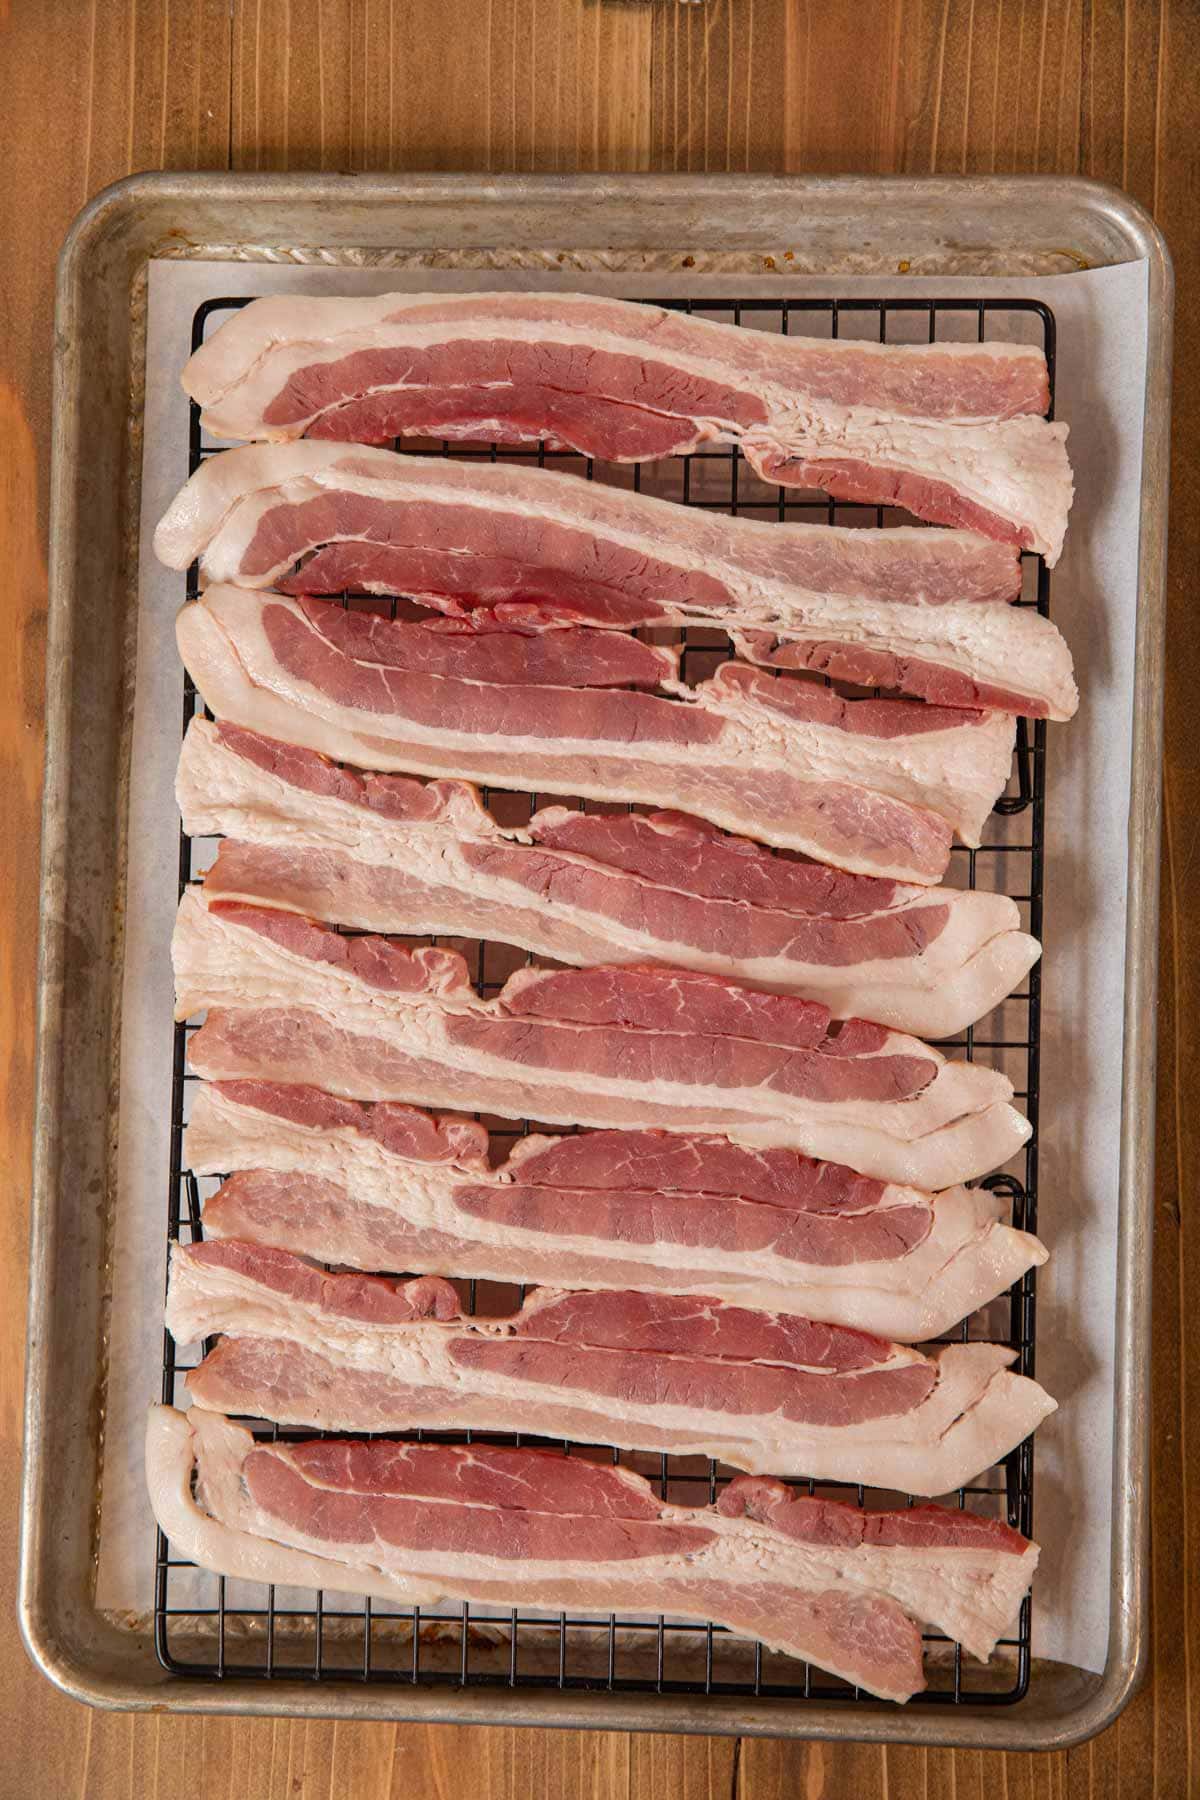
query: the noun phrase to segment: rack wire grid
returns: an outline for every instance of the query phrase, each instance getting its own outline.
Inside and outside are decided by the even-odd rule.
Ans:
[[[756,1695],[852,1703],[870,1696],[811,1667],[734,1638],[724,1627],[641,1616],[554,1614],[454,1605],[406,1610],[316,1595],[310,1604],[290,1601],[273,1589],[210,1577],[205,1601],[177,1590],[185,1563],[157,1533],[154,1641],[164,1668],[191,1676],[352,1681]],[[994,335],[1040,344],[1047,357],[1053,415],[1056,321],[1039,301],[726,299],[650,302],[749,328],[905,342]],[[521,460],[668,496],[688,505],[752,517],[880,526],[905,515],[762,484],[734,448],[712,447],[650,465],[617,467],[558,449],[441,443],[441,454],[462,459]],[[1026,928],[1041,937],[1046,725],[1019,720],[1013,774],[980,849],[954,848],[950,881],[999,889],[1018,900]],[[1033,1127],[1020,1173],[1000,1172],[984,1182],[1010,1200],[1015,1227],[1036,1231],[1040,977],[1036,964],[1023,988],[949,1047],[1006,1068]],[[1012,1705],[1027,1692],[1031,1661],[1031,1601],[1026,1598],[1013,1634],[1001,1640],[999,1678],[935,1632],[925,1633],[929,1685],[913,1704]],[[203,1233],[202,1194],[214,1187],[183,1166],[182,1135],[194,1078],[186,1067],[190,1020],[176,1026],[167,1218],[168,1240],[195,1241]],[[734,1471],[704,1459],[639,1454],[554,1441],[551,1447],[636,1468],[675,1501],[711,1502]],[[947,1502],[997,1515],[1028,1536],[1032,1532],[1033,1452],[1028,1440]],[[1020,1374],[1034,1374],[1035,1282],[1032,1270],[1003,1299],[959,1326],[954,1338],[1002,1342],[1014,1351]],[[685,680],[707,674],[731,653],[721,633],[693,630],[650,636],[679,645]],[[481,991],[494,994],[512,969],[533,958],[501,945],[445,940],[468,952]],[[1042,559],[1025,554],[1020,604],[1048,614],[1051,583]],[[247,299],[228,296],[205,301],[193,318],[191,349]],[[189,1363],[164,1332],[161,1398],[176,1404]],[[474,1282],[460,1284],[467,1310],[491,1311],[526,1290]],[[898,1497],[852,1484],[798,1482],[799,1491],[894,1506]],[[199,879],[206,860],[202,843],[179,836],[179,891]],[[485,798],[510,823],[528,816],[539,798],[485,789]],[[204,441],[196,405],[191,405],[189,472],[221,447]],[[183,727],[203,707],[189,678],[184,676]],[[396,613],[396,603],[343,595],[342,604]],[[263,1438],[313,1436],[253,1422]],[[539,1437],[488,1434],[490,1442],[538,1444]],[[414,1433],[439,1441],[470,1441],[473,1433]],[[531,1128],[524,1120],[493,1133],[503,1141]],[[188,575],[188,598],[197,593],[195,567]]]

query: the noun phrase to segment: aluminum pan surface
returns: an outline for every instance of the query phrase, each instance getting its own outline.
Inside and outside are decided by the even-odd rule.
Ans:
[[[97,197],[75,223],[60,261],[57,323],[37,1109],[20,1605],[21,1630],[36,1661],[64,1689],[100,1705],[456,1721],[525,1722],[1027,1748],[1065,1747],[1103,1728],[1135,1689],[1144,1656],[1149,1250],[1153,1141],[1153,1039],[1160,790],[1166,472],[1172,294],[1169,258],[1157,230],[1134,203],[1098,184],[1049,178],[907,179],[708,177],[306,177],[136,176]],[[1132,1349],[1120,1367],[1114,1463],[1114,1588],[1108,1669],[1099,1681],[1082,1681],[1060,1665],[1039,1667],[1029,1700],[1002,1712],[824,1707],[697,1697],[493,1693],[170,1680],[156,1667],[144,1636],[117,1631],[90,1607],[90,1526],[101,1420],[94,1378],[104,1328],[104,1196],[113,1036],[108,952],[119,940],[120,880],[105,827],[119,816],[124,711],[113,646],[124,648],[131,580],[127,544],[137,508],[127,444],[140,352],[130,299],[150,254],[266,257],[382,265],[390,255],[504,244],[546,249],[572,242],[645,257],[642,267],[677,267],[685,245],[704,245],[710,269],[804,246],[789,269],[890,274],[898,256],[924,271],[1033,274],[1061,268],[1064,244],[1078,267],[1145,257],[1150,261],[1151,323],[1141,535],[1127,972],[1119,1327]],[[114,479],[123,491],[122,519],[111,524]],[[107,592],[115,611],[106,617],[96,597]]]

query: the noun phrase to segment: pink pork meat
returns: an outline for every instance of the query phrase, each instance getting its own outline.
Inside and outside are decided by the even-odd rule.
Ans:
[[[731,1305],[715,1297],[539,1290],[510,1318],[462,1318],[454,1286],[430,1275],[401,1285],[377,1276],[326,1273],[314,1262],[251,1242],[229,1240],[174,1247],[166,1323],[180,1346],[220,1333],[222,1341],[187,1378],[191,1399],[211,1410],[336,1431],[387,1432],[425,1428],[516,1432],[644,1450],[706,1455],[746,1470],[868,1484],[928,1496],[949,1493],[999,1461],[1055,1408],[1037,1383],[1010,1371],[1014,1352],[982,1342],[950,1345],[932,1357],[861,1332]]]
[[[611,627],[687,625],[724,627],[747,658],[903,691],[940,704],[1068,719],[1078,705],[1070,655],[1058,629],[1031,609],[1007,606],[1020,587],[1015,555],[971,534],[829,528],[732,518],[534,468],[456,463],[364,448],[307,443],[234,449],[202,464],[158,526],[155,549],[170,566],[184,568],[199,556],[205,581],[312,596],[357,592],[404,595],[450,613],[533,630],[583,623]]]
[[[503,1162],[491,1166],[487,1131],[465,1118],[435,1118],[402,1104],[350,1102],[316,1089],[265,1081],[201,1082],[192,1104],[183,1153],[192,1171],[230,1176],[203,1207],[206,1238],[240,1238],[364,1270],[454,1271],[465,1276],[557,1286],[710,1295],[764,1311],[804,1315],[906,1342],[938,1337],[1046,1259],[1038,1239],[1005,1223],[1006,1203],[987,1189],[957,1187],[935,1196],[875,1180],[786,1150],[745,1147],[722,1138],[620,1130],[517,1139]]]
[[[729,662],[699,688],[669,695],[591,685],[588,648],[574,686],[418,673],[398,665],[394,622],[346,612],[338,605],[218,586],[182,610],[177,627],[181,654],[207,704],[223,721],[374,771],[460,777],[524,789],[670,807],[856,872],[927,884],[944,875],[954,833],[975,845],[1010,770],[1014,732],[1012,717],[891,700],[846,700],[810,681],[781,679]]]
[[[359,773],[250,731],[197,717],[188,728],[175,787],[187,832],[226,838],[203,883],[207,897],[271,905],[366,931],[498,939],[573,964],[661,962],[725,976],[753,986],[821,999],[836,1016],[860,1016],[926,1037],[945,1038],[974,1023],[1023,979],[1039,954],[1038,942],[1021,930],[1017,903],[1000,894],[929,888],[843,873],[774,853],[680,814],[605,816],[558,807],[539,810],[524,827],[500,827],[469,784]]]
[[[328,1440],[264,1445],[219,1413],[154,1406],[148,1420],[146,1463],[152,1507],[175,1555],[232,1578],[371,1596],[414,1607],[452,1600],[561,1612],[659,1612],[704,1623],[713,1621],[890,1699],[903,1702],[924,1686],[920,1621],[942,1630],[984,1661],[1014,1620],[1037,1567],[1038,1547],[996,1520],[934,1506],[875,1513],[794,1492],[782,1482],[755,1476],[734,1477],[713,1507],[671,1505],[632,1471],[535,1449]]]
[[[280,296],[256,300],[227,323],[188,361],[182,380],[214,435],[243,439],[318,438],[376,444],[407,435],[512,443],[541,441],[609,461],[638,462],[692,450],[705,443],[736,443],[764,478],[793,487],[816,487],[843,499],[900,505],[919,517],[974,530],[1058,558],[1073,491],[1063,426],[1046,423],[1050,387],[1041,350],[996,342],[899,346],[793,337],[732,326],[628,301],[577,294],[396,295],[351,299]]]
[[[181,900],[173,946],[179,1018],[209,1011],[188,1052],[195,1072],[214,1079],[255,1078],[322,1086],[345,1098],[455,1105],[466,1095],[479,1110],[570,1123],[717,1132],[850,1163],[863,1173],[935,1189],[977,1176],[1006,1162],[1029,1136],[1029,1124],[1008,1104],[1012,1087],[996,1070],[946,1060],[921,1042],[856,1019],[832,1026],[828,1009],[817,1003],[758,992],[694,972],[654,969],[520,970],[491,1002],[479,999],[460,955],[440,949],[407,950],[389,938],[345,936],[286,912],[204,900],[191,890]]]

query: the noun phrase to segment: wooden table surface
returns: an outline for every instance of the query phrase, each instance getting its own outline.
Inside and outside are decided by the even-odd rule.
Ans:
[[[1200,1307],[1200,1258],[1185,1233],[1197,1200],[1200,953],[1200,741],[1191,686],[1200,674],[1200,615],[1193,587],[1200,558],[1198,296],[1200,4],[1183,0],[726,0],[686,7],[661,0],[0,0],[0,69],[7,175],[0,179],[0,530],[7,590],[0,611],[0,1150],[0,1588],[3,1616],[12,1621],[31,1119],[53,262],[78,207],[107,182],[140,169],[723,170],[1084,173],[1121,185],[1155,213],[1175,256],[1178,283],[1160,1024],[1153,1486],[1153,1666],[1144,1690],[1106,1736],[1067,1755],[1043,1757],[499,1730],[201,1721],[96,1714],[57,1695],[26,1662],[14,1625],[0,1635],[0,1800],[217,1800],[547,1797],[899,1800],[901,1796],[1184,1796],[1200,1792],[1200,1588],[1200,1456],[1196,1446],[1197,1362],[1183,1353]]]

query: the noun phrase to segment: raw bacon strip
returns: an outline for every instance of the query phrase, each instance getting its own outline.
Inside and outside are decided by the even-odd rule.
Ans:
[[[206,1077],[271,1079],[322,1086],[346,1098],[454,1105],[466,1094],[480,1110],[573,1123],[713,1131],[843,1161],[869,1175],[938,1189],[1007,1162],[1029,1135],[1029,1125],[1008,1104],[1012,1087],[998,1071],[951,1062],[918,1041],[856,1019],[831,1028],[827,1009],[815,1003],[761,993],[690,972],[634,969],[519,970],[488,1003],[471,988],[462,957],[440,949],[404,950],[394,939],[343,936],[285,912],[204,901],[191,890],[181,900],[173,947],[180,1019],[208,1008],[208,1020],[190,1042],[192,1067]]]
[[[535,468],[474,465],[313,443],[234,450],[203,463],[161,522],[154,541],[161,559],[181,569],[199,556],[205,581],[308,595],[360,592],[405,595],[453,614],[537,630],[584,622],[612,628],[657,624],[715,626],[743,636],[752,657],[776,661],[770,644],[778,638],[788,666],[836,672],[866,684],[896,686],[931,701],[1066,719],[1078,705],[1070,655],[1057,629],[1034,611],[1002,605],[1020,590],[1016,555],[972,535],[785,525],[717,515]]]
[[[182,378],[212,434],[241,439],[321,438],[379,444],[404,434],[510,443],[542,440],[606,460],[634,462],[692,450],[707,441],[738,443],[767,479],[824,489],[840,498],[901,504],[920,517],[977,530],[1058,557],[1073,491],[1065,447],[1066,427],[1045,422],[1049,393],[1045,357],[1038,349],[999,343],[896,346],[792,337],[726,325],[631,302],[578,294],[425,294],[356,299],[269,297],[246,307],[191,357]]]
[[[719,1624],[830,1671],[885,1698],[903,1701],[924,1687],[919,1620],[942,1630],[984,1660],[1015,1617],[1037,1567],[1038,1547],[999,1522],[934,1506],[878,1514],[798,1494],[767,1477],[737,1476],[712,1508],[665,1503],[633,1472],[538,1450],[330,1440],[264,1446],[220,1414],[153,1407],[147,1434],[147,1475],[153,1509],[174,1553],[227,1576],[380,1597],[414,1606],[451,1599],[552,1610],[659,1612]]]
[[[1039,954],[1037,942],[1021,930],[1017,904],[1002,894],[922,887],[841,874],[779,855],[678,814],[605,816],[547,807],[520,828],[500,827],[467,783],[357,774],[314,753],[198,717],[188,727],[175,788],[187,832],[226,837],[204,883],[207,897],[269,904],[358,929],[414,935],[437,934],[502,940],[571,963],[663,962],[730,977],[744,984],[819,998],[838,1016],[861,1016],[927,1037],[945,1038],[972,1024],[1021,981]]]
[[[455,1271],[463,1276],[564,1286],[712,1295],[766,1311],[805,1315],[905,1342],[938,1337],[1046,1259],[1038,1239],[1006,1225],[1002,1199],[984,1189],[955,1188],[936,1196],[874,1180],[779,1149],[751,1149],[720,1138],[615,1131],[520,1139],[500,1166],[489,1167],[484,1128],[462,1119],[436,1118],[401,1104],[355,1104],[319,1090],[264,1081],[202,1082],[193,1103],[185,1141],[186,1164],[199,1174],[234,1173],[204,1205],[206,1237],[247,1239],[364,1270]]]
[[[1020,564],[1015,552],[967,532],[931,533],[910,528],[871,530],[764,522],[701,511],[523,464],[466,464],[375,449],[310,443],[280,447],[249,446],[208,458],[180,491],[155,531],[155,550],[168,566],[184,568],[199,558],[209,578],[265,586],[293,572],[299,559],[355,540],[339,527],[371,520],[367,503],[401,505],[395,533],[356,533],[381,559],[407,557],[420,579],[397,589],[462,612],[520,602],[546,604],[554,614],[580,606],[588,619],[612,625],[670,622],[664,603],[687,609],[693,623],[727,620],[747,606],[763,626],[820,596],[929,610],[1013,601],[1021,590]],[[572,534],[589,532],[593,555],[581,568],[568,553]],[[447,507],[472,509],[454,530]]]
[[[191,1399],[212,1410],[329,1430],[379,1432],[419,1429],[535,1430],[542,1436],[712,1457],[750,1471],[870,1484],[927,1496],[951,1492],[999,1461],[1055,1407],[1038,1384],[1009,1372],[1015,1353],[987,1343],[956,1344],[931,1357],[876,1337],[791,1316],[749,1310],[712,1297],[539,1290],[512,1317],[462,1319],[452,1284],[426,1276],[402,1285],[374,1276],[326,1273],[314,1262],[251,1242],[228,1240],[173,1248],[166,1324],[181,1346],[218,1333],[223,1340],[187,1378]]]
[[[780,680],[731,662],[700,687],[671,698],[649,693],[559,686],[527,687],[398,672],[377,658],[353,656],[340,639],[346,614],[335,605],[219,586],[182,610],[177,627],[181,654],[209,707],[228,722],[368,769],[466,777],[503,786],[673,807],[854,871],[928,884],[944,874],[954,831],[975,845],[1011,766],[1014,725],[1009,716],[879,700],[847,701],[811,682]]]

